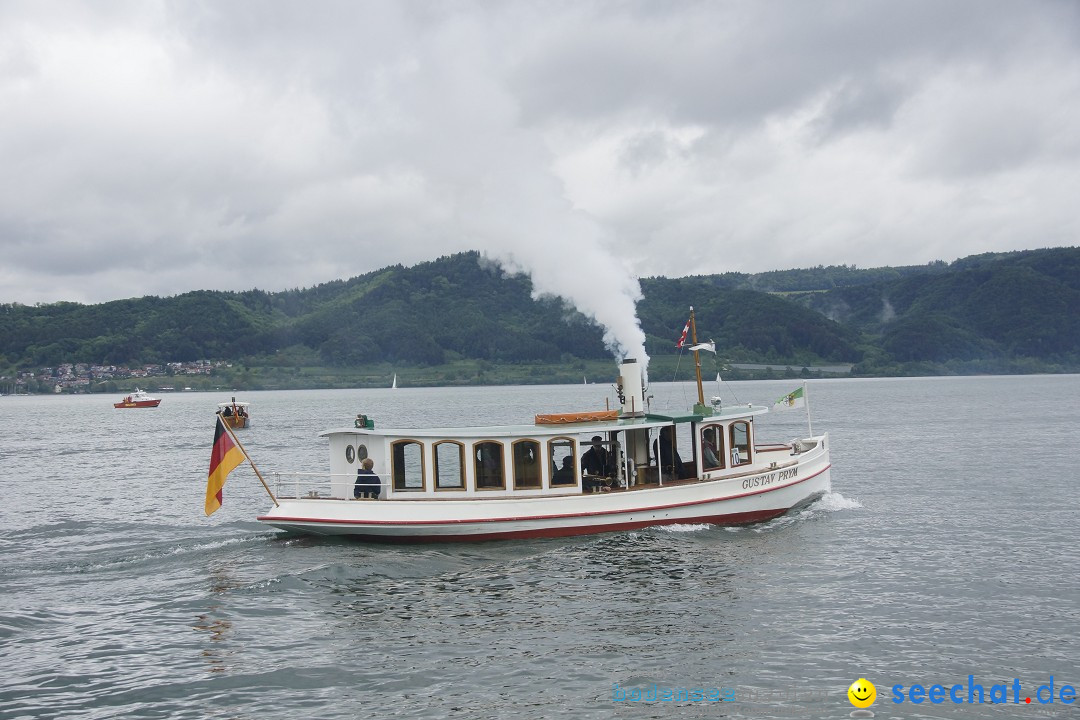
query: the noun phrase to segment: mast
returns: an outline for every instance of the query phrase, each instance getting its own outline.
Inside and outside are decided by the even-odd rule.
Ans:
[[[806,409],[808,426],[808,432],[810,437],[813,437],[812,426],[810,414],[810,402],[809,400],[806,381],[804,379],[803,386],[803,395]]]
[[[281,507],[267,483],[236,436],[231,426],[226,422],[222,422],[222,426],[230,436],[235,444],[243,454],[245,458],[254,471],[260,482],[266,491],[276,507]]]
[[[696,379],[698,395],[698,405],[703,408],[704,406],[704,399],[701,375],[701,368],[699,352],[696,348],[698,341],[697,342],[695,315],[692,305],[690,311],[690,319],[692,347],[694,348],[693,353],[695,364]]]

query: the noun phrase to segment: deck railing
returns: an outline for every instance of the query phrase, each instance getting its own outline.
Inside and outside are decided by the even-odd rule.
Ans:
[[[336,479],[339,483],[342,478],[354,479],[352,475],[346,474],[334,474],[297,472],[283,473],[278,472],[270,474],[275,495],[280,498],[302,498],[306,499],[331,498],[344,499],[351,496],[352,482],[347,483],[348,489],[343,497],[340,493],[335,495],[333,485]]]

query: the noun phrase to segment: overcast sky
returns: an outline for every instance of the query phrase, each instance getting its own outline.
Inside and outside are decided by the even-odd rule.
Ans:
[[[638,2],[329,2],[65,2],[0,1],[0,302],[96,301],[194,290],[302,287],[473,248],[540,275],[549,290],[580,286],[638,276],[762,271],[823,264],[900,265],[999,250],[1080,245],[1080,2],[1064,1]]]

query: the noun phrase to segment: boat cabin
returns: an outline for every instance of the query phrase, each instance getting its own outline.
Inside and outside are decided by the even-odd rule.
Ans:
[[[323,433],[329,440],[332,497],[351,498],[358,468],[367,457],[373,461],[373,469],[382,482],[381,499],[410,499],[544,496],[630,490],[685,481],[697,481],[749,470],[755,463],[753,418],[768,408],[743,406],[708,415],[619,417],[608,420],[546,422],[543,415],[532,425],[429,429],[375,429],[369,419],[357,420],[357,427],[333,429]]]

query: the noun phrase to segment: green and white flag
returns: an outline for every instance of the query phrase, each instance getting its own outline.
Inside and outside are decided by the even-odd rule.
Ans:
[[[805,406],[805,401],[804,388],[800,387],[792,392],[781,397],[775,402],[773,407],[777,409],[797,408]]]

